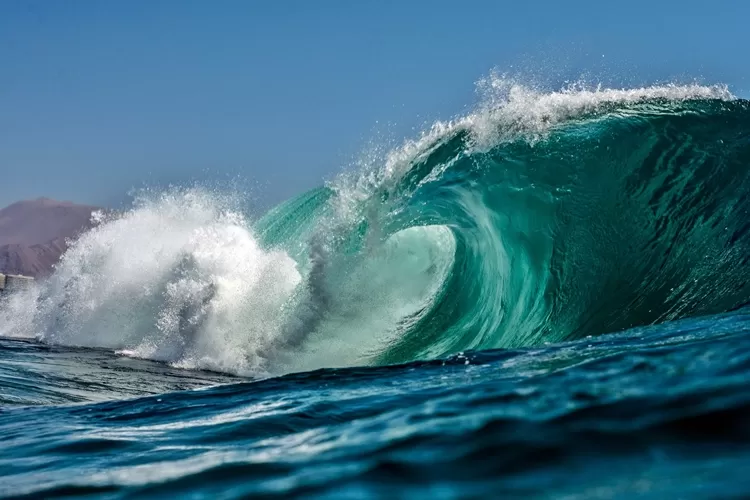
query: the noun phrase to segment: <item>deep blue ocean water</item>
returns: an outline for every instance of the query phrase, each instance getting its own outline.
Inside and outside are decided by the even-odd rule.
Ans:
[[[262,497],[349,498],[631,498],[743,498],[750,490],[750,385],[750,313],[739,313],[683,321],[541,348],[462,353],[440,360],[383,367],[327,369],[258,381],[171,368],[159,363],[120,357],[101,351],[47,346],[15,340],[0,341],[0,448],[0,494],[33,498],[94,495],[101,498],[153,497],[220,498]]]

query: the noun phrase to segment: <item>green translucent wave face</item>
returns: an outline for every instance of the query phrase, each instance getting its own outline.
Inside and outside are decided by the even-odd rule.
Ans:
[[[435,139],[396,178],[376,177],[364,195],[356,196],[346,187],[321,187],[280,205],[258,222],[256,228],[267,246],[284,248],[297,262],[309,281],[296,300],[315,310],[303,343],[337,349],[346,362],[388,363],[442,355],[467,349],[530,346],[619,330],[694,315],[722,312],[750,301],[748,259],[750,247],[750,107],[747,101],[696,100],[679,102],[653,100],[617,106],[562,122],[535,138],[499,132],[494,143],[479,145],[471,130],[457,129]]]

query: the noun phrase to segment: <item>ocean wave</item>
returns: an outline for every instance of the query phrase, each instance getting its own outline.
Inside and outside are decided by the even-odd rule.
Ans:
[[[480,82],[486,97],[473,113],[449,122],[438,122],[422,135],[324,186],[287,201],[252,223],[220,193],[202,189],[173,190],[139,200],[131,211],[106,218],[72,244],[51,278],[30,292],[21,308],[34,313],[3,320],[3,331],[60,344],[111,348],[132,356],[163,360],[178,366],[260,376],[323,367],[394,363],[443,356],[465,350],[534,346],[692,316],[726,311],[750,301],[749,222],[750,105],[721,86],[672,85],[626,90],[572,87],[547,94],[498,78]]]

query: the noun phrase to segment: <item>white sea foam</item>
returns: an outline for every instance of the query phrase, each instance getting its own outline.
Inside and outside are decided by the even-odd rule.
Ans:
[[[437,121],[417,138],[405,141],[400,147],[391,150],[381,158],[370,158],[363,171],[339,177],[333,184],[342,197],[341,213],[350,213],[356,205],[376,192],[389,189],[421,158],[427,156],[437,144],[459,132],[470,133],[473,148],[481,150],[507,140],[522,136],[532,140],[538,139],[551,129],[565,121],[607,110],[613,107],[659,100],[677,102],[703,99],[732,100],[736,99],[726,85],[670,84],[628,89],[613,89],[576,83],[555,92],[542,91],[502,76],[494,74],[479,81],[477,85],[482,97],[474,112],[448,121]]]
[[[167,361],[184,367],[209,369],[240,373],[256,373],[262,369],[282,332],[283,308],[301,279],[295,262],[282,252],[262,250],[244,217],[231,209],[226,201],[206,190],[171,190],[159,196],[140,200],[132,210],[109,218],[74,242],[61,260],[51,278],[37,288],[36,306],[28,303],[32,295],[17,298],[16,310],[25,299],[27,308],[34,311],[33,317],[16,318],[8,329],[18,335],[34,335],[43,341],[60,344],[112,348],[133,356]]]

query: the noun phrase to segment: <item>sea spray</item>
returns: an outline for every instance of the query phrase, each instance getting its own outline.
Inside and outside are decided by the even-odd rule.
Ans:
[[[114,214],[74,242],[58,264],[53,275],[40,288],[31,330],[41,341],[69,345],[112,348],[131,355],[170,362],[181,366],[241,373],[262,370],[265,357],[280,333],[281,309],[300,280],[295,262],[282,252],[261,250],[246,219],[239,213],[232,211],[219,195],[199,189],[171,191],[138,200],[133,209],[121,214]]]

